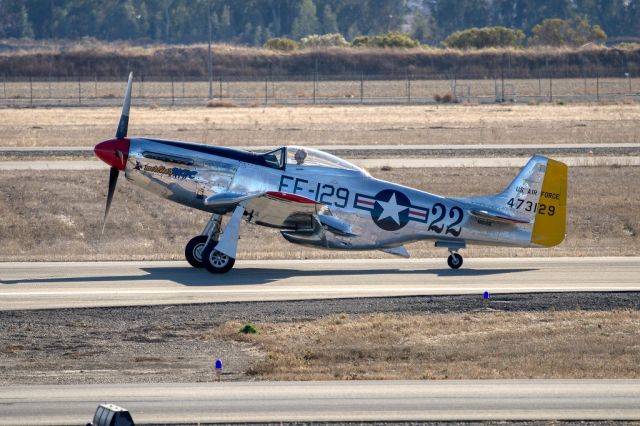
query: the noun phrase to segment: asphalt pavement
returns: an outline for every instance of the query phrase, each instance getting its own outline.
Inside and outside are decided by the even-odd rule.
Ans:
[[[165,384],[10,386],[0,388],[0,424],[24,425],[83,424],[91,420],[98,403],[110,402],[128,409],[137,423],[258,422],[349,421],[387,421],[554,420],[640,420],[640,380],[463,380],[458,381],[343,381],[321,382],[238,382]]]
[[[202,269],[194,269],[185,262],[0,262],[0,310],[151,305],[245,301],[335,299],[339,298],[469,294],[481,294],[485,291],[495,294],[511,293],[640,291],[640,257],[544,258],[468,258],[460,270],[450,270],[443,259],[289,260],[237,261],[234,269],[226,274],[210,274]]]

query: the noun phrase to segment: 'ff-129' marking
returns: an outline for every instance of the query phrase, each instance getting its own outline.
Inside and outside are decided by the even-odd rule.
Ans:
[[[305,179],[282,175],[281,177],[278,191],[283,192],[288,192],[305,196],[325,205],[343,208],[347,206],[350,194],[350,192],[347,188],[339,187],[329,184],[323,184],[319,182],[314,185]]]

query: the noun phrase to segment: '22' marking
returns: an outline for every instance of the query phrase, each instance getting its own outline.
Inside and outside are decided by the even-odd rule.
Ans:
[[[447,208],[441,203],[435,203],[431,209],[431,215],[438,215],[430,223],[428,230],[437,233],[441,233],[445,231],[445,235],[449,234],[457,238],[460,235],[462,228],[457,226],[461,223],[464,217],[463,210],[459,207],[455,206],[450,209],[448,217],[454,221],[447,225],[445,230],[445,224],[440,224],[446,216]]]

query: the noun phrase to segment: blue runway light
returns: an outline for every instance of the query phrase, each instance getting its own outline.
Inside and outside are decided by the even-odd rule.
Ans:
[[[485,299],[485,300],[489,299],[489,292],[487,291],[486,290],[483,294],[483,299]]]
[[[217,370],[221,370],[223,369],[223,365],[221,359],[217,359],[215,363],[215,369]]]

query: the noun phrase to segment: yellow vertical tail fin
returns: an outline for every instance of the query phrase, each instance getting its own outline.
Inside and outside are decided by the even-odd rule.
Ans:
[[[564,240],[566,228],[566,216],[567,182],[568,168],[566,164],[552,159],[548,159],[540,193],[538,207],[531,235],[531,242],[538,245],[550,247],[560,244]]]

